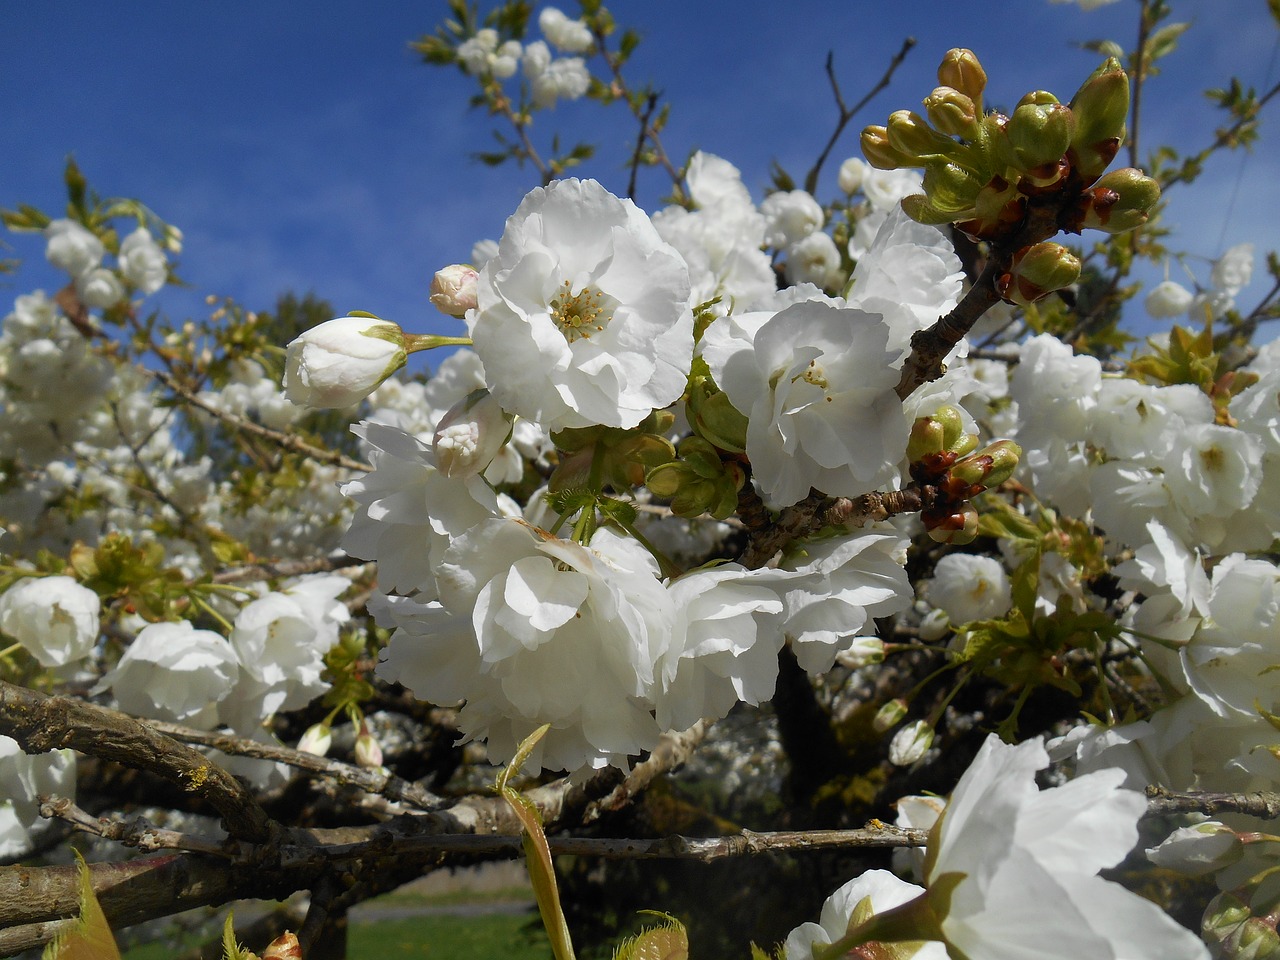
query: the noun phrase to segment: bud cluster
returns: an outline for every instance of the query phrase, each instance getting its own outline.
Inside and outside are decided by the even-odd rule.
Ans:
[[[893,112],[884,126],[867,126],[860,141],[868,161],[877,168],[924,167],[924,193],[903,199],[903,208],[916,221],[937,225],[952,223],[975,240],[1008,241],[1023,227],[1031,203],[1051,209],[1058,228],[1076,233],[1087,227],[1117,234],[1145,223],[1160,194],[1157,182],[1131,167],[1102,176],[1124,141],[1129,103],[1129,79],[1119,62],[1110,57],[1087,79],[1067,105],[1043,89],[1025,94],[1009,115],[982,110],[987,76],[973,51],[958,48],[947,52],[938,71],[939,85],[924,99],[925,117],[907,109]],[[1015,266],[1000,294],[1011,303],[1024,304],[1075,281],[1080,265],[1074,258],[1035,243],[1018,252],[1030,273],[1025,282]]]
[[[911,476],[921,488],[925,505],[920,516],[931,538],[939,543],[962,544],[971,542],[977,535],[978,513],[969,500],[1009,479],[1017,466],[1022,452],[1018,444],[1010,440],[998,440],[980,449],[977,435],[965,432],[961,415],[957,408],[948,405],[939,408],[933,415],[919,418],[913,423],[907,449]]]

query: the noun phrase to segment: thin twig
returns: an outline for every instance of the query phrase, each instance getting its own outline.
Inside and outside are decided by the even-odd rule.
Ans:
[[[818,180],[821,170],[848,123],[868,104],[873,97],[889,85],[893,75],[916,43],[915,37],[906,37],[901,47],[895,55],[878,83],[856,104],[851,108],[846,108],[839,85],[834,72],[834,54],[829,52],[826,61],[826,70],[833,92],[839,112],[839,117],[834,131],[804,181],[806,191],[811,194],[816,194]]]
[[[156,827],[143,817],[134,817],[127,820],[109,817],[94,817],[76,805],[72,800],[54,795],[40,795],[40,816],[66,822],[80,832],[121,843],[126,846],[148,851],[165,850],[177,850],[218,855],[227,855],[223,845],[207,838]]]
[[[1280,819],[1280,792],[1261,791],[1245,794],[1202,792],[1183,792],[1173,791],[1157,785],[1147,786],[1148,808],[1145,816],[1161,816],[1180,813],[1201,813],[1212,816],[1228,813],[1239,813],[1265,819]]]

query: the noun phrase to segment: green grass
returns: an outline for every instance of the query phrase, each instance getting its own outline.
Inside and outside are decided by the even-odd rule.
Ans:
[[[531,932],[525,928],[536,913],[517,914],[491,914],[472,916],[438,915],[404,919],[353,923],[349,929],[348,956],[353,960],[381,960],[386,957],[407,960],[549,960],[553,953],[541,928]],[[175,955],[172,947],[162,943],[154,943],[130,950],[124,954],[125,960],[170,960]],[[260,944],[255,947],[260,950],[266,945]]]
[[[425,960],[489,960],[494,957],[509,960],[550,960],[552,953],[544,933],[539,928],[534,937],[525,929],[530,916],[494,914],[474,917],[439,916],[353,925],[349,931],[348,956],[354,960],[375,960],[379,958],[409,958]]]

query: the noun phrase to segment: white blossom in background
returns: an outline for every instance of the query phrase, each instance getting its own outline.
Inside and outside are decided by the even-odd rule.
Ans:
[[[100,601],[96,593],[67,576],[26,577],[0,595],[0,630],[18,642],[45,667],[56,667],[82,660],[91,653],[98,638]]]
[[[506,411],[540,422],[548,430],[595,425],[633,427],[654,409],[667,406],[684,391],[693,349],[688,269],[677,251],[661,239],[649,220],[631,201],[618,199],[594,181],[560,180],[527,195],[506,225],[497,257],[486,264],[478,282],[478,308],[467,320],[475,351],[483,363],[488,387]]]
[[[818,923],[807,922],[791,931],[785,942],[785,960],[812,960],[816,949],[837,942],[851,929],[874,915],[909,902],[924,892],[923,888],[901,879],[886,870],[869,870],[838,888],[824,903]],[[909,943],[895,943],[881,948],[893,952],[883,954],[898,960],[947,960],[948,956],[944,945],[934,940],[913,945]],[[867,953],[866,956],[880,956],[880,953]]]
[[[678,250],[688,264],[692,288],[691,301],[696,304],[722,298],[713,309],[722,314],[736,311],[774,293],[777,285],[770,259],[761,248],[764,243],[765,219],[756,208],[737,168],[722,158],[699,150],[690,160],[685,178],[690,196],[696,206],[693,211],[679,205],[668,206],[654,215],[653,222],[661,237]]]
[[[288,345],[283,385],[289,400],[298,405],[320,408],[343,408],[351,406],[367,397],[380,383],[405,364],[407,357],[403,332],[397,324],[373,318],[348,316],[327,321],[306,331]]]
[[[760,211],[765,220],[765,245],[781,249],[802,240],[822,228],[825,218],[822,208],[815,198],[806,191],[797,189],[789,191],[777,191],[768,195],[761,204]]]
[[[895,392],[901,351],[887,347],[889,329],[880,316],[859,310],[842,310],[817,301],[805,301],[775,314],[743,314],[712,323],[702,341],[702,352],[716,381],[736,408],[748,417],[747,453],[766,504],[780,508],[801,500],[813,486],[835,496],[858,496],[897,477],[897,465],[905,449],[908,428]]]
[[[50,263],[75,277],[80,277],[99,265],[105,253],[105,248],[101,240],[91,231],[76,221],[68,219],[55,219],[45,227],[44,234],[47,242],[46,256]]]
[[[929,840],[926,889],[944,888],[949,896],[935,905],[945,940],[968,956],[1017,960],[1030,956],[1076,960],[1081,957],[1160,957],[1164,960],[1200,960],[1209,956],[1204,944],[1153,903],[1097,876],[1098,871],[1114,866],[1136,845],[1137,823],[1147,808],[1143,794],[1122,788],[1122,770],[1094,772],[1042,792],[1034,776],[1050,762],[1040,739],[1009,747],[992,734],[961,779]]]
[[[845,160],[841,165],[838,171],[838,187],[844,194],[851,195],[860,189],[871,168],[861,157],[852,157]]]
[[[1166,280],[1152,287],[1144,299],[1144,306],[1149,315],[1156,318],[1172,318],[1186,314],[1195,296],[1188,290],[1177,282]]]
[[[177,722],[204,729],[217,723],[217,704],[231,692],[239,676],[240,662],[228,640],[211,631],[195,629],[189,621],[153,623],[141,630],[128,647],[115,668],[103,677],[97,689],[110,689],[122,711],[139,716]]]
[[[0,735],[0,859],[8,860],[23,857],[31,850],[33,839],[53,822],[40,816],[37,797],[42,794],[74,799],[76,786],[76,763],[74,750],[66,749],[53,750],[46,753],[27,755],[13,738]]]
[[[999,618],[1005,615],[1012,607],[1011,582],[1002,563],[994,558],[982,555],[951,553],[941,558],[936,564],[932,577],[923,583],[923,592],[929,601],[944,611],[952,623],[958,625],[978,620]]]
[[[128,281],[146,295],[153,294],[163,287],[167,278],[168,265],[165,253],[146,228],[139,227],[122,241],[117,259],[120,271]]]
[[[594,47],[594,39],[587,25],[578,19],[571,19],[556,7],[546,7],[540,12],[538,20],[539,28],[550,43],[562,52],[576,54],[586,53]]]
[[[302,578],[282,591],[273,591],[245,606],[235,618],[230,641],[242,667],[240,682],[230,698],[257,704],[261,716],[302,707],[326,689],[319,676],[324,669],[323,655],[337,643],[340,625],[350,618],[346,606],[335,598],[351,585],[346,578],[335,575],[316,575]],[[235,712],[235,704],[228,704],[223,716]]]
[[[1251,281],[1254,265],[1254,245],[1250,243],[1243,243],[1231,247],[1215,261],[1211,272],[1210,281],[1214,288],[1221,291],[1234,298]]]
[[[498,79],[507,79],[516,72],[522,51],[520,42],[512,40],[499,44],[499,35],[495,29],[483,28],[458,46],[457,56],[467,73],[478,76],[489,74]]]
[[[544,42],[536,41],[526,46],[522,71],[529,82],[534,106],[543,109],[553,106],[557,100],[576,100],[583,96],[589,87],[590,75],[582,58],[572,57],[555,59]]]
[[[831,237],[819,230],[786,247],[786,272],[788,281],[794,284],[811,283],[820,288],[829,289],[838,287],[843,283],[844,275],[839,251]]]
[[[75,282],[77,294],[85,306],[94,309],[106,309],[120,302],[125,294],[124,287],[115,272],[108,269],[99,267],[92,269],[76,278]]]

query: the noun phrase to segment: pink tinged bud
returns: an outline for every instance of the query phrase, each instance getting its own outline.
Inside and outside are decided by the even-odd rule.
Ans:
[[[922,759],[932,745],[934,738],[934,730],[925,721],[921,720],[905,726],[894,735],[889,747],[889,761],[896,766],[908,766]]]
[[[497,400],[485,389],[481,388],[473,392],[453,406],[439,421],[433,439],[437,469],[447,477],[461,479],[480,473],[491,463],[511,434],[514,417],[503,410]]]
[[[286,931],[269,944],[262,956],[262,960],[303,960],[303,955],[298,938],[292,931]]]
[[[903,698],[895,698],[881,707],[873,720],[873,728],[878,732],[886,732],[902,720],[907,713],[908,705]]]
[[[1064,246],[1050,242],[1042,242],[1022,248],[1014,254],[1009,270],[996,279],[996,291],[1006,302],[1026,306],[1056,290],[1066,287],[1078,280],[1081,267],[1079,259]]]
[[[331,729],[328,724],[318,723],[308,728],[304,733],[297,746],[298,751],[323,757],[328,753],[332,742]]]
[[[316,408],[345,408],[353,405],[366,397],[388,377],[405,364],[407,356],[403,331],[396,324],[369,316],[349,316],[328,321],[308,330],[288,345],[283,385],[288,399],[296,404]]]
[[[976,111],[980,113],[982,109],[982,99],[987,81],[987,75],[976,55],[968,48],[953,48],[945,54],[938,68],[937,76],[940,84],[951,87],[967,97],[974,103]]]
[[[454,264],[437,271],[431,283],[429,298],[432,304],[445,314],[457,318],[463,318],[468,310],[474,309],[477,304],[477,283],[478,273],[473,267],[463,264]]]

